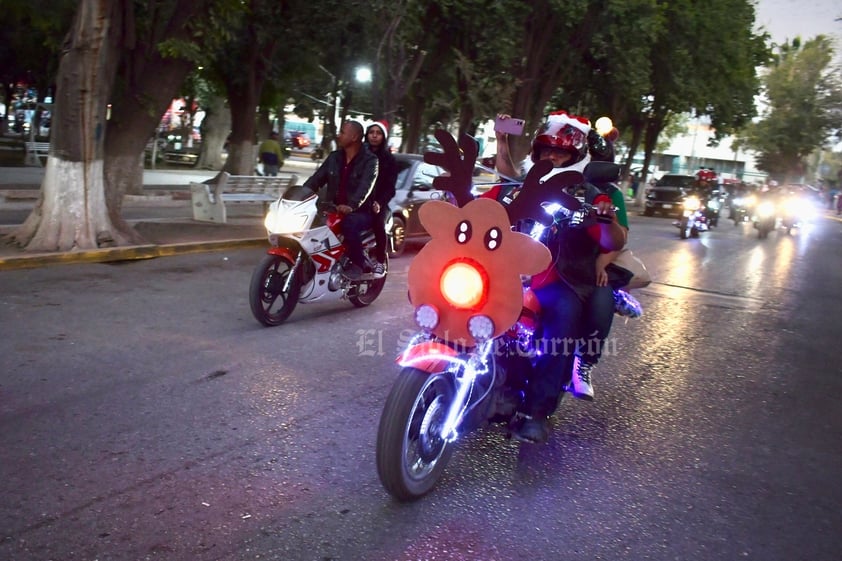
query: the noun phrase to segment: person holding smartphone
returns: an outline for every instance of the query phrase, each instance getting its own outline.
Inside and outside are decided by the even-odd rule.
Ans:
[[[610,216],[612,220],[584,229],[561,229],[548,243],[555,258],[553,266],[544,273],[534,276],[532,287],[541,304],[545,339],[549,341],[586,340],[592,333],[584,331],[592,324],[590,320],[591,305],[604,302],[603,293],[606,289],[610,298],[610,287],[599,286],[597,276],[598,259],[601,254],[621,250],[626,240],[625,229],[618,223],[611,198],[592,184],[586,182],[566,189],[582,193],[586,202],[595,206],[598,213]],[[575,360],[572,378],[568,389],[576,398],[593,400],[593,390],[590,378],[591,369],[602,349],[586,343],[584,348],[577,348],[573,357],[561,347],[557,352],[547,352],[539,358],[525,396],[526,415],[513,429],[515,438],[527,442],[545,442],[549,436],[548,420],[556,408],[562,388],[563,373],[569,371],[570,360]],[[591,160],[590,124],[588,120],[560,111],[549,115],[533,137],[528,165],[541,160],[550,160],[556,171],[572,170],[582,172]],[[498,141],[497,167],[499,173],[515,179],[524,175],[516,170],[508,147],[508,134],[499,125],[496,129]],[[500,114],[498,122],[511,118]]]

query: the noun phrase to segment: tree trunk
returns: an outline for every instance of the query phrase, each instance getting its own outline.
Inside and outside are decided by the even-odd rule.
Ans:
[[[233,175],[253,175],[256,167],[256,158],[254,141],[256,132],[256,124],[255,111],[257,107],[257,97],[252,89],[251,94],[244,92],[229,98],[229,102],[232,119],[232,129],[228,152],[228,157],[223,170]]]
[[[221,170],[224,163],[222,157],[224,147],[231,128],[231,114],[222,96],[214,96],[207,100],[206,113],[201,125],[202,143],[198,162],[196,167],[200,169]]]
[[[189,23],[207,2],[191,0],[179,0],[170,13],[162,15],[152,23],[151,28],[145,35],[134,40],[130,38],[121,38],[123,60],[120,69],[122,90],[116,92],[112,105],[111,117],[108,123],[105,167],[109,209],[113,216],[120,216],[123,194],[142,194],[142,160],[139,169],[135,162],[143,153],[149,137],[155,134],[161,118],[193,66],[192,62],[179,58],[161,56],[157,43],[165,39],[188,40],[192,37]]]
[[[106,201],[103,168],[107,104],[116,72],[118,54],[114,41],[122,26],[123,4],[108,0],[81,0],[63,51],[57,78],[57,88],[52,125],[51,149],[38,203],[23,225],[11,234],[12,239],[30,251],[61,251],[93,249],[128,242],[115,227],[109,215]]]

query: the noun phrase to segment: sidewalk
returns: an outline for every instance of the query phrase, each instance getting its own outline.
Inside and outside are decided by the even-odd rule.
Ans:
[[[121,261],[227,249],[268,246],[266,231],[263,225],[262,205],[243,205],[243,211],[238,208],[226,224],[200,222],[193,220],[189,188],[190,181],[201,182],[215,176],[217,171],[192,170],[145,170],[144,175],[144,195],[127,195],[124,201],[124,217],[132,213],[141,214],[142,218],[126,219],[149,244],[80,251],[41,253],[27,252],[12,244],[4,236],[11,232],[18,224],[0,225],[0,270],[31,268],[60,264]],[[34,206],[39,194],[45,168],[31,167],[0,167],[0,211],[9,211],[25,217]],[[295,162],[295,168],[301,167],[301,182],[310,175],[315,166],[306,162]]]

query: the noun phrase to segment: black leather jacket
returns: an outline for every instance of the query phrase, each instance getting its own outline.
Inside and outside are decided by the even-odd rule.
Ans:
[[[397,169],[397,163],[394,156],[384,144],[377,152],[373,150],[366,144],[370,151],[378,157],[379,165],[379,170],[373,198],[382,208],[386,208],[396,193]]]
[[[347,204],[355,211],[365,207],[370,207],[373,199],[371,195],[377,180],[379,167],[377,157],[363,146],[358,154],[350,163],[351,168],[349,172],[346,192],[348,200]],[[343,149],[339,149],[330,153],[322,164],[311,177],[306,180],[303,186],[317,193],[321,187],[328,185],[322,200],[329,202],[336,203],[342,171],[345,160],[345,153]]]

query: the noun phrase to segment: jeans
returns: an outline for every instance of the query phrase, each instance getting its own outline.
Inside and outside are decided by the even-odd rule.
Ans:
[[[587,343],[579,348],[579,353],[585,363],[597,364],[604,349],[606,339],[611,329],[615,312],[615,306],[612,286],[595,287],[592,294],[585,304],[584,313],[584,333]]]
[[[542,353],[531,376],[525,392],[525,405],[526,413],[534,417],[548,417],[554,412],[564,385],[569,379],[577,340],[584,337],[583,324],[585,305],[573,290],[563,281],[557,281],[534,290],[541,306],[541,320],[543,328],[543,339],[539,343],[539,348]]]
[[[345,215],[341,223],[341,228],[344,238],[344,244],[347,249],[347,254],[350,260],[364,270],[367,264],[363,249],[363,232],[371,228],[374,220],[374,216],[370,208],[364,208]]]

